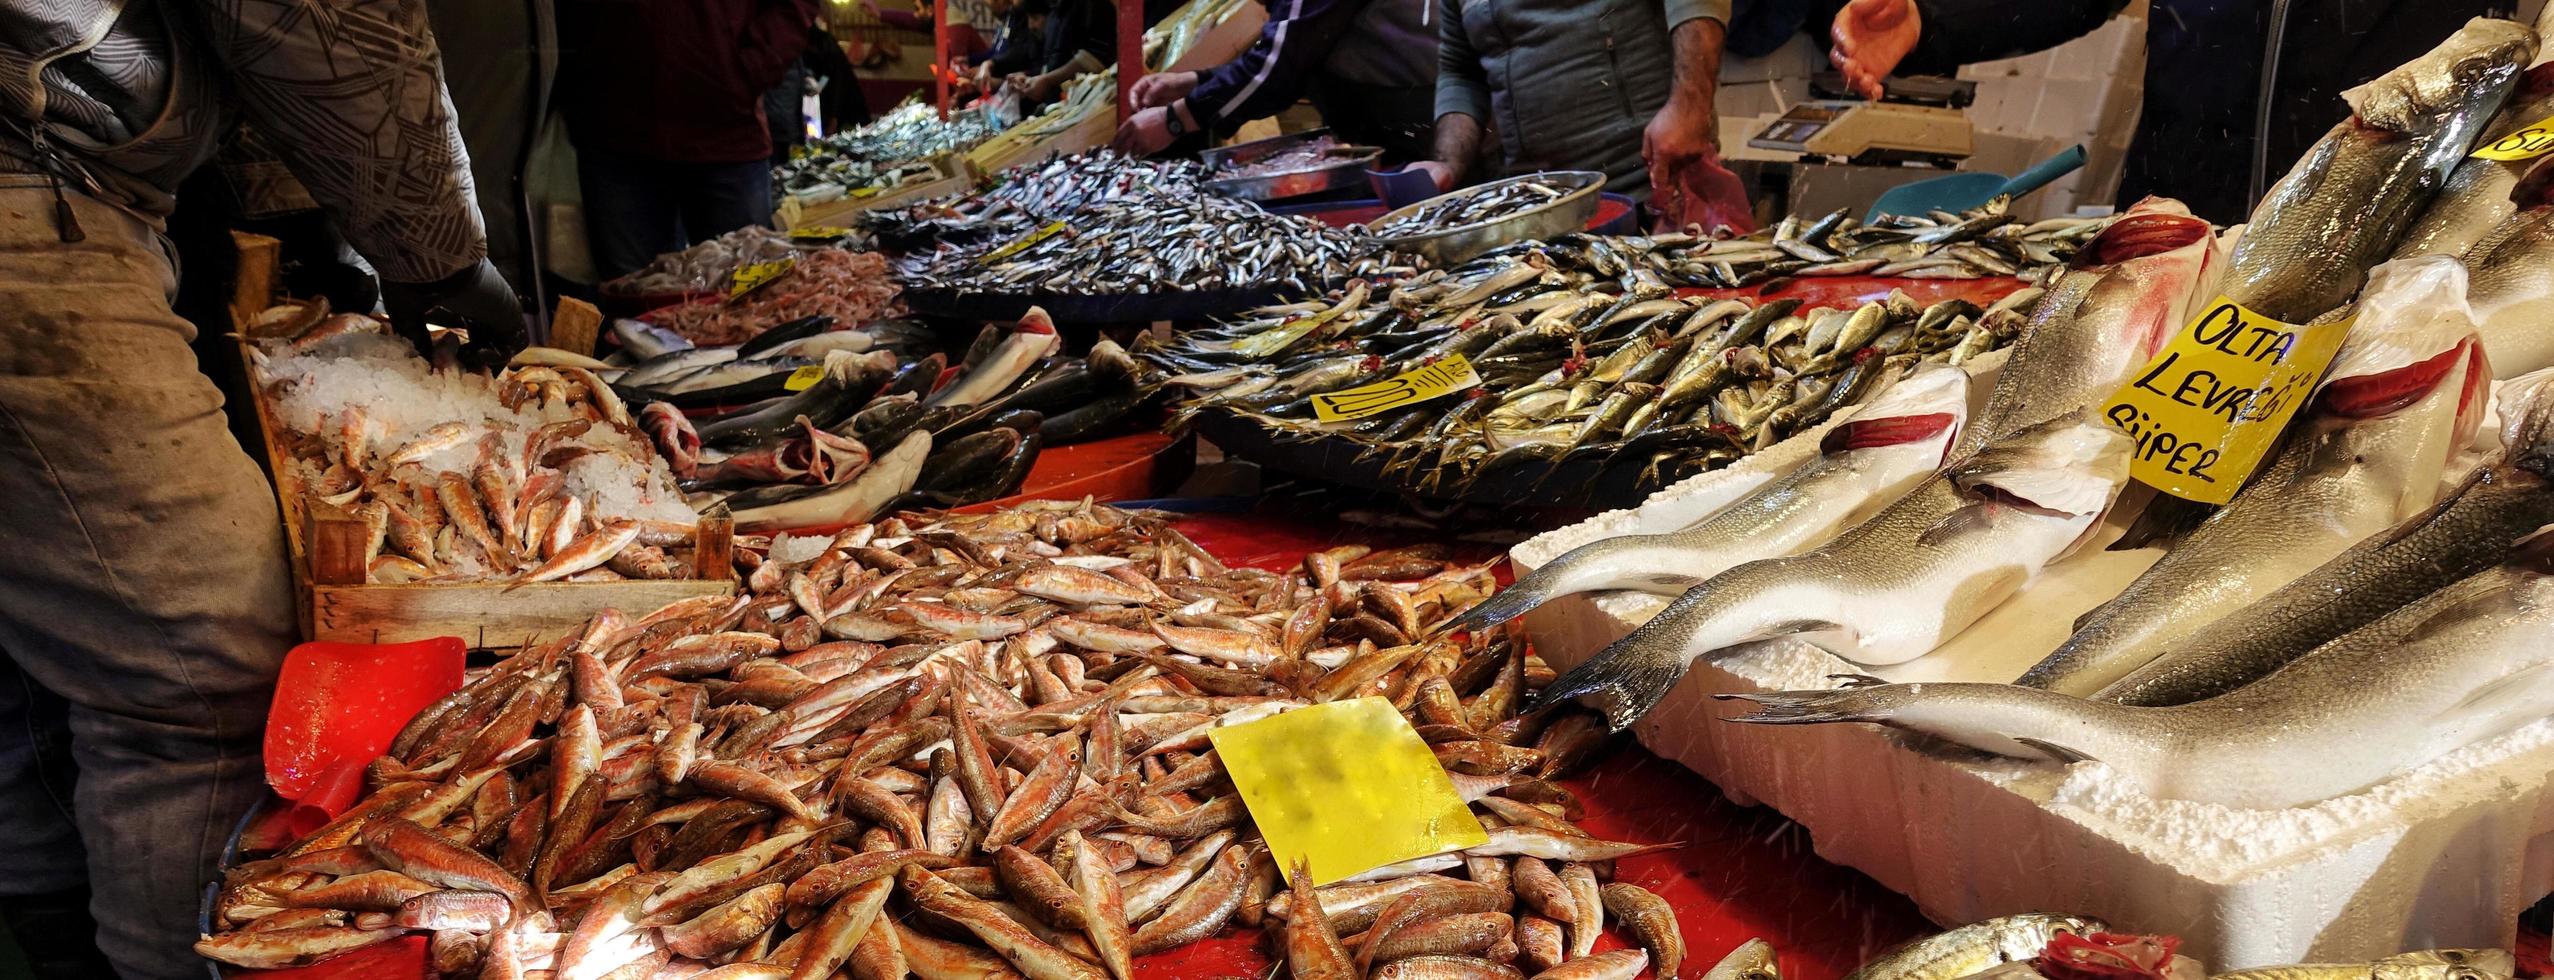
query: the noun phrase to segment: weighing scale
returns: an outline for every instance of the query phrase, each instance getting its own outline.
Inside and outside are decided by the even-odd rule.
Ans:
[[[1813,79],[1812,95],[1823,96],[1794,106],[1748,141],[1751,147],[1797,153],[1811,160],[1868,164],[1917,162],[1949,168],[1972,153],[1972,127],[1963,110],[1974,99],[1974,83],[1953,78],[1888,78],[1880,102],[1842,97],[1847,91],[1834,73],[1822,73]]]

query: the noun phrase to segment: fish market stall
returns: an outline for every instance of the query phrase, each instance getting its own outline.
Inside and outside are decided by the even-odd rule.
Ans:
[[[1001,131],[1003,122],[990,109],[954,112],[946,119],[917,95],[862,127],[813,140],[774,171],[773,183],[782,200],[776,224],[784,228],[836,224],[861,210],[963,190],[974,178],[965,163],[965,153]]]
[[[2553,412],[2541,314],[2517,314],[2506,283],[2544,278],[2480,241],[2525,238],[2526,215],[2464,198],[2502,165],[2466,154],[2541,119],[2543,106],[2508,97],[2538,44],[2521,24],[2477,19],[2429,54],[2350,94],[2354,111],[2288,172],[2230,242],[2172,202],[2148,199],[2102,231],[2042,298],[1991,384],[1976,385],[1948,454],[1884,481],[1885,463],[1847,445],[1759,456],[1516,548],[1520,580],[1457,622],[1475,629],[1520,618],[1537,651],[1568,667],[1547,691],[1597,707],[1655,751],[1802,822],[1822,854],[1870,873],[1944,922],[2054,907],[2183,937],[2196,955],[2222,966],[2366,960],[2421,946],[2507,946],[2519,913],[2554,887],[2540,843],[2554,833],[2554,689],[2546,686],[2548,582],[2532,537],[2554,519]],[[2221,414],[2176,414],[2170,394],[2209,384],[2256,400]],[[2258,330],[2265,347],[2212,347],[2230,322]],[[2387,115],[2381,93],[2404,95],[2419,110]],[[1815,517],[1819,534],[1776,534]]]

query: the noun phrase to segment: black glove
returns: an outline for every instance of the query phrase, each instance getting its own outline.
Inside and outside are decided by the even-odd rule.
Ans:
[[[440,281],[419,284],[388,282],[382,284],[383,302],[394,330],[417,346],[421,354],[432,360],[434,356],[427,323],[465,331],[469,339],[460,352],[464,364],[492,370],[502,365],[529,342],[519,297],[492,264],[484,260]]]

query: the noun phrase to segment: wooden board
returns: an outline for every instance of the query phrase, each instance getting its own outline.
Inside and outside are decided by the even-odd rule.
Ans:
[[[732,521],[703,518],[694,544],[697,566],[715,571],[711,578],[570,583],[550,582],[513,586],[503,582],[392,585],[364,583],[363,548],[366,531],[359,519],[300,493],[277,419],[256,371],[256,358],[243,338],[243,361],[250,366],[250,398],[284,521],[301,635],[307,640],[386,643],[456,635],[475,648],[504,648],[556,637],[608,607],[639,615],[673,601],[704,595],[733,595],[738,587],[730,564]],[[264,285],[246,282],[249,265],[243,261],[239,297],[260,296],[260,302],[234,304],[235,324],[243,327],[269,307],[263,298],[272,296],[272,264],[267,264]]]

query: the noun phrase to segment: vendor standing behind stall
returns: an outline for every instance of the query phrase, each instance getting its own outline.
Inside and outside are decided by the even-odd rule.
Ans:
[[[976,89],[990,93],[996,80],[1034,105],[1053,101],[1070,79],[1114,65],[1116,53],[1115,8],[1108,0],[993,0],[987,5],[1005,19],[992,45],[974,71]]]
[[[577,154],[585,226],[597,273],[607,279],[633,272],[655,257],[771,218],[771,142],[762,101],[802,53],[816,11],[812,0],[558,0],[563,69],[558,75],[562,110]]]
[[[1488,128],[1495,128],[1509,174],[1547,170],[1590,170],[1606,173],[1610,190],[1648,201],[1654,185],[1674,187],[1691,182],[1690,172],[1718,164],[1713,99],[1731,0],[1435,0],[1440,32],[1433,161],[1420,163],[1444,189],[1472,182]]]
[[[93,938],[65,925],[69,898],[94,890],[95,943],[125,978],[202,979],[207,966],[192,952],[199,901],[232,826],[265,789],[259,760],[265,712],[296,622],[276,502],[263,476],[226,429],[220,392],[196,369],[189,324],[170,310],[176,277],[162,229],[178,182],[213,153],[236,108],[252,122],[381,275],[393,320],[421,336],[425,319],[469,328],[481,363],[501,361],[524,343],[519,301],[489,263],[471,178],[422,4],[16,0],[0,23],[0,520],[11,545],[0,575],[0,911],[46,976],[105,976],[75,948]]]
[[[1158,152],[1189,132],[1228,133],[1248,122],[1270,116],[1308,95],[1330,131],[1347,143],[1382,147],[1385,162],[1396,165],[1429,157],[1435,106],[1437,35],[1427,16],[1428,0],[1276,0],[1269,4],[1271,16],[1254,45],[1232,61],[1208,70],[1149,74],[1136,83],[1132,100],[1142,109],[1120,127],[1115,146],[1138,155]]]

